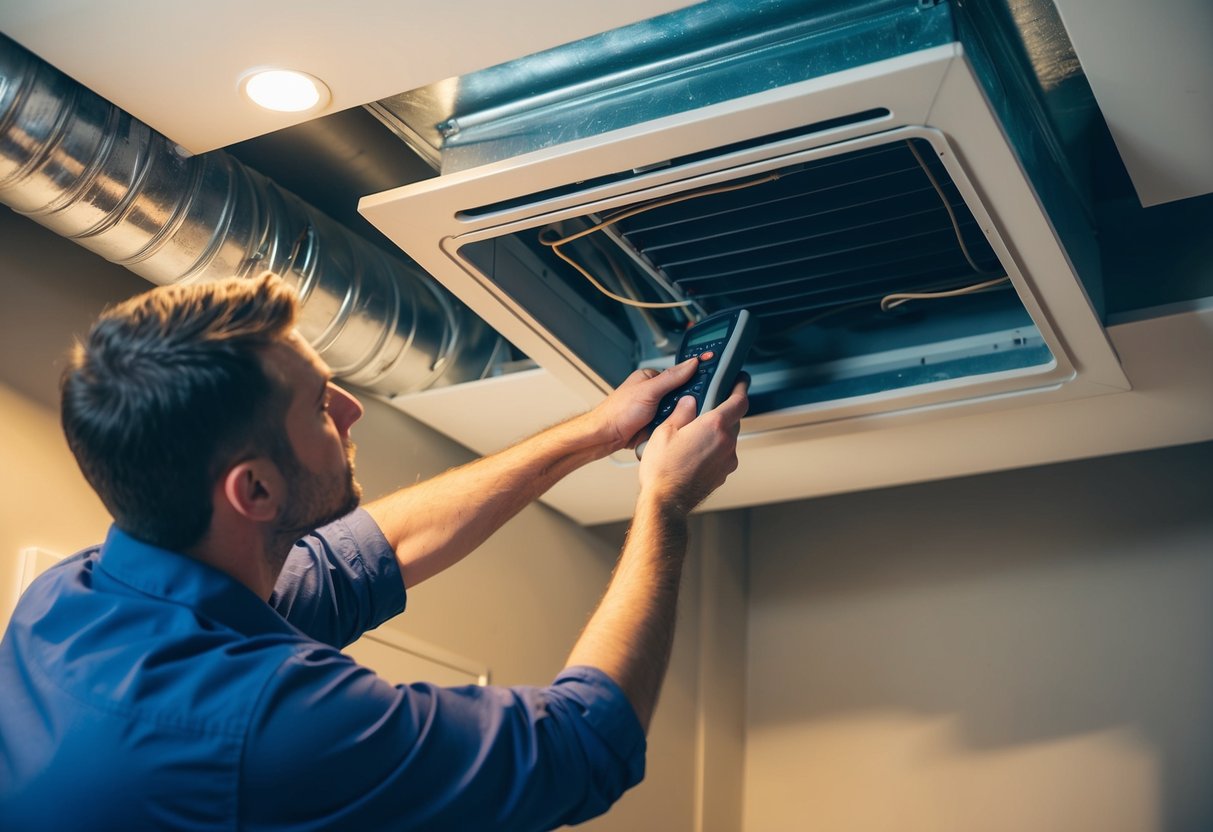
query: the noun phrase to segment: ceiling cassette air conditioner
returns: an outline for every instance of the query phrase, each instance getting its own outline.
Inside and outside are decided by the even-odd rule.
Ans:
[[[742,434],[776,444],[873,414],[938,414],[941,410],[1010,407],[1129,389],[1100,319],[1100,270],[1088,205],[1049,125],[1032,76],[1002,21],[940,2],[709,3],[373,105],[377,114],[441,167],[440,176],[362,199],[361,213],[514,344],[587,402],[599,398],[639,365],[658,365],[676,350],[680,331],[703,316],[743,306],[758,318],[761,333],[750,362],[752,407]]]

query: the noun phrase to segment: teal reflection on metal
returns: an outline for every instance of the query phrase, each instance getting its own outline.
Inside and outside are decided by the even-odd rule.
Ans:
[[[882,60],[956,40],[951,6],[914,0],[869,0],[865,2],[826,0],[713,0],[379,102],[441,151],[442,171],[447,173]]]

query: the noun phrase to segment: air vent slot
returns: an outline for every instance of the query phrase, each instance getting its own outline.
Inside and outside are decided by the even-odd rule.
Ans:
[[[583,193],[590,189],[635,178],[654,169],[668,170],[710,158],[718,158],[722,155],[787,140],[797,139],[831,130],[886,119],[891,115],[887,108],[874,108],[734,143],[708,151],[675,157],[667,162],[600,176],[569,185],[543,190],[520,198],[500,201],[463,210],[456,214],[457,219],[468,220],[504,212],[524,205],[528,206],[574,193]]]

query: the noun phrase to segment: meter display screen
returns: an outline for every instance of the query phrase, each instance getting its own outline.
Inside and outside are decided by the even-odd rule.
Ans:
[[[697,333],[693,338],[687,342],[687,347],[693,347],[709,343],[723,338],[729,332],[729,322],[727,322],[701,333]]]

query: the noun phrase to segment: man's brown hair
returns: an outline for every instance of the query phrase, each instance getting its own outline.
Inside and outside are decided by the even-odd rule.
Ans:
[[[266,374],[261,361],[264,348],[286,337],[296,320],[297,296],[283,281],[268,273],[254,279],[234,278],[200,285],[160,287],[105,310],[83,342],[76,344],[61,380],[61,418],[67,441],[85,476],[121,528],[136,538],[178,552],[195,544],[210,526],[212,486],[230,465],[258,453],[275,457],[291,449],[284,436],[284,416],[290,393]]]

